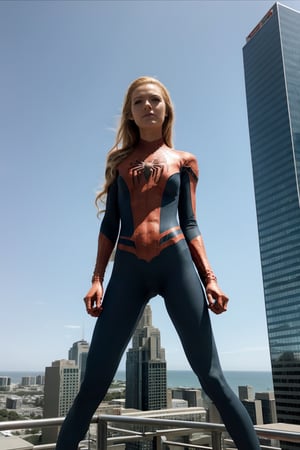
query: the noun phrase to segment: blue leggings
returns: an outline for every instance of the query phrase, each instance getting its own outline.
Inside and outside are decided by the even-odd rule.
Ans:
[[[183,240],[162,251],[159,256],[148,262],[137,259],[135,255],[118,250],[116,256],[112,274],[103,299],[103,310],[96,323],[87,360],[85,377],[81,385],[80,390],[62,426],[57,443],[56,450],[76,450],[79,441],[83,439],[87,431],[92,417],[99,404],[103,399],[112,381],[124,352],[147,303],[153,296],[160,295],[164,298],[167,311],[178,333],[188,360],[206,393],[216,405],[227,429],[239,450],[257,450],[261,448],[248,413],[227,383],[221,369],[213,336],[206,300],[199,278],[194,268],[186,242]]]

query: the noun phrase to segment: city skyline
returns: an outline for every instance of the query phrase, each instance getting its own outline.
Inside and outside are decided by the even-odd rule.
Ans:
[[[65,358],[72,343],[81,339],[90,342],[95,320],[87,315],[82,300],[89,287],[95,261],[99,222],[93,202],[98,188],[102,183],[107,151],[113,145],[117,120],[125,91],[134,78],[146,74],[159,78],[169,89],[175,105],[175,147],[195,154],[199,162],[200,176],[197,192],[197,217],[210,260],[221,287],[230,297],[228,312],[211,318],[223,370],[271,370],[259,251],[250,154],[242,55],[247,36],[274,3],[270,1],[162,1],[150,2],[120,1],[86,2],[80,1],[42,2],[0,1],[0,50],[2,65],[0,76],[0,145],[1,149],[0,184],[2,219],[0,224],[1,274],[0,292],[2,321],[0,339],[7,344],[0,350],[0,371],[25,370],[41,371],[53,361]],[[150,302],[154,322],[161,331],[169,370],[190,369],[177,335],[166,312],[163,299],[157,297]],[[283,1],[289,7],[300,10],[300,1]],[[106,287],[111,269],[110,263],[104,280]],[[119,368],[125,368],[125,353]]]

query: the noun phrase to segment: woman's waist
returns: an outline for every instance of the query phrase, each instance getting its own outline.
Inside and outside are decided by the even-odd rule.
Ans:
[[[136,255],[140,259],[148,261],[159,255],[162,250],[171,245],[175,244],[184,238],[181,228],[179,226],[175,226],[162,232],[154,233],[152,232],[136,233],[131,236],[127,236],[121,232],[119,237],[118,244],[119,249],[127,251]]]

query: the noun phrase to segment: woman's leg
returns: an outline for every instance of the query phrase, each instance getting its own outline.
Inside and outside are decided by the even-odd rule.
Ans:
[[[103,399],[112,381],[119,364],[122,355],[129,341],[146,303],[142,281],[132,263],[134,262],[132,255],[122,254],[122,265],[116,261],[113,273],[105,294],[103,302],[103,311],[97,320],[94,331],[88,355],[84,380],[81,385],[79,392],[72,405],[61,428],[57,443],[56,450],[77,450],[78,443],[83,439],[87,431],[92,417],[99,404]],[[129,256],[130,262],[126,256]]]
[[[164,296],[167,310],[175,326],[181,340],[184,350],[193,370],[198,377],[203,389],[216,405],[227,429],[239,450],[260,450],[259,442],[248,413],[238,398],[231,389],[225,379],[221,368],[213,336],[206,300],[198,277],[195,271],[188,249],[181,248],[182,252],[180,262],[170,253],[168,265],[166,260],[163,267],[169,267],[169,277],[162,294]]]

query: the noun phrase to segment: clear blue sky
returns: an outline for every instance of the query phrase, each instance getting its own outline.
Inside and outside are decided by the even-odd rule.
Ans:
[[[212,318],[222,366],[226,370],[268,370],[270,365],[258,242],[243,71],[242,50],[246,37],[273,4],[269,1],[168,1],[53,1],[0,1],[0,181],[1,210],[0,233],[0,291],[1,311],[0,334],[0,370],[42,370],[56,359],[66,358],[71,344],[83,337],[89,341],[96,320],[86,315],[82,299],[89,286],[95,259],[99,224],[93,202],[96,190],[102,184],[106,153],[114,142],[114,133],[125,91],[132,79],[145,74],[158,77],[170,90],[176,108],[175,147],[197,154],[200,170],[197,200],[198,219],[209,257],[223,289],[230,297],[229,312]],[[151,300],[154,326],[160,329],[169,369],[189,369],[188,365],[161,298]],[[283,1],[285,5],[300,10],[300,1]]]

